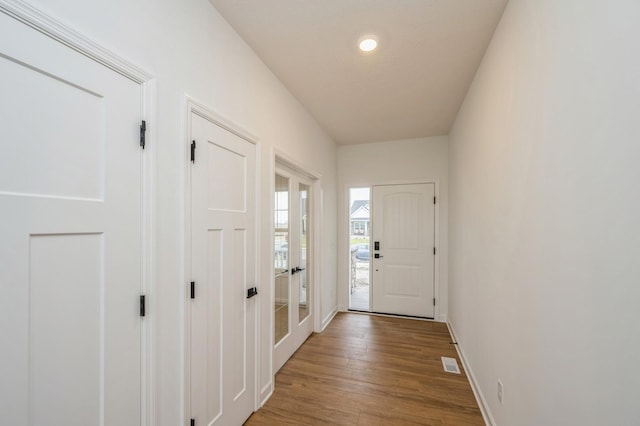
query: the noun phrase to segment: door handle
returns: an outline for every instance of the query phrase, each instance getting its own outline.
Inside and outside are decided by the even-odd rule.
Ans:
[[[377,253],[375,253],[374,256],[374,258],[379,259],[377,258],[381,258],[385,257]]]
[[[305,269],[306,268],[295,267],[291,269],[291,271],[292,275],[298,272],[304,271]]]

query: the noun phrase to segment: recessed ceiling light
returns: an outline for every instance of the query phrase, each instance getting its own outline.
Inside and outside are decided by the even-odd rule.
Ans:
[[[374,51],[372,50],[376,49],[378,43],[376,38],[373,36],[365,36],[359,40],[359,47],[361,51],[367,52]]]

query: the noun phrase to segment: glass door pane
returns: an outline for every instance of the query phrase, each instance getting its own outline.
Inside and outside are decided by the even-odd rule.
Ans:
[[[367,311],[370,310],[370,220],[370,188],[350,188],[350,231],[349,235],[350,241],[350,285],[349,310]]]
[[[289,300],[290,294],[289,287],[290,283],[289,262],[289,179],[276,174],[275,181],[274,250],[275,292],[275,342],[276,344],[286,336],[289,332]]]
[[[310,229],[310,188],[307,184],[299,183],[300,212],[300,241],[299,274],[299,304],[298,309],[299,315],[298,317],[300,322],[307,318],[310,312],[310,294],[311,290],[310,283],[310,273],[309,262],[311,258],[310,253],[311,244],[309,231]]]

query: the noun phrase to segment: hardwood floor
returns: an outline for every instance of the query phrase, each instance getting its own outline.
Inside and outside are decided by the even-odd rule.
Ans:
[[[329,424],[352,425],[485,425],[464,371],[459,375],[444,372],[440,356],[455,357],[462,371],[462,366],[445,324],[441,323],[347,313],[339,313],[323,333],[312,335],[277,374],[274,393],[264,406],[247,420],[246,425],[324,425]]]

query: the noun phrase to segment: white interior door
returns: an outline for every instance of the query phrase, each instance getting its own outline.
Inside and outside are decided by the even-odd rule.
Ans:
[[[386,185],[373,187],[372,206],[372,219],[373,235],[371,248],[372,256],[372,312],[399,314],[430,318],[434,317],[435,218],[434,193],[434,184],[414,184],[412,185]]]
[[[194,287],[190,307],[190,411],[195,425],[240,425],[252,414],[255,404],[255,378],[256,298],[247,298],[247,290],[256,284],[256,228],[255,224],[256,172],[255,145],[192,113],[191,135],[195,142],[195,155],[191,170],[191,271]]]
[[[287,170],[278,169],[275,179],[275,227],[274,255],[275,289],[274,322],[275,331],[274,371],[277,372],[313,331],[313,313],[311,307],[312,281],[312,219],[311,210],[312,194],[310,181]]]
[[[141,425],[141,320],[139,313],[142,256],[141,223],[141,154],[138,136],[141,114],[141,86],[33,29],[0,12],[0,316],[0,425]]]

